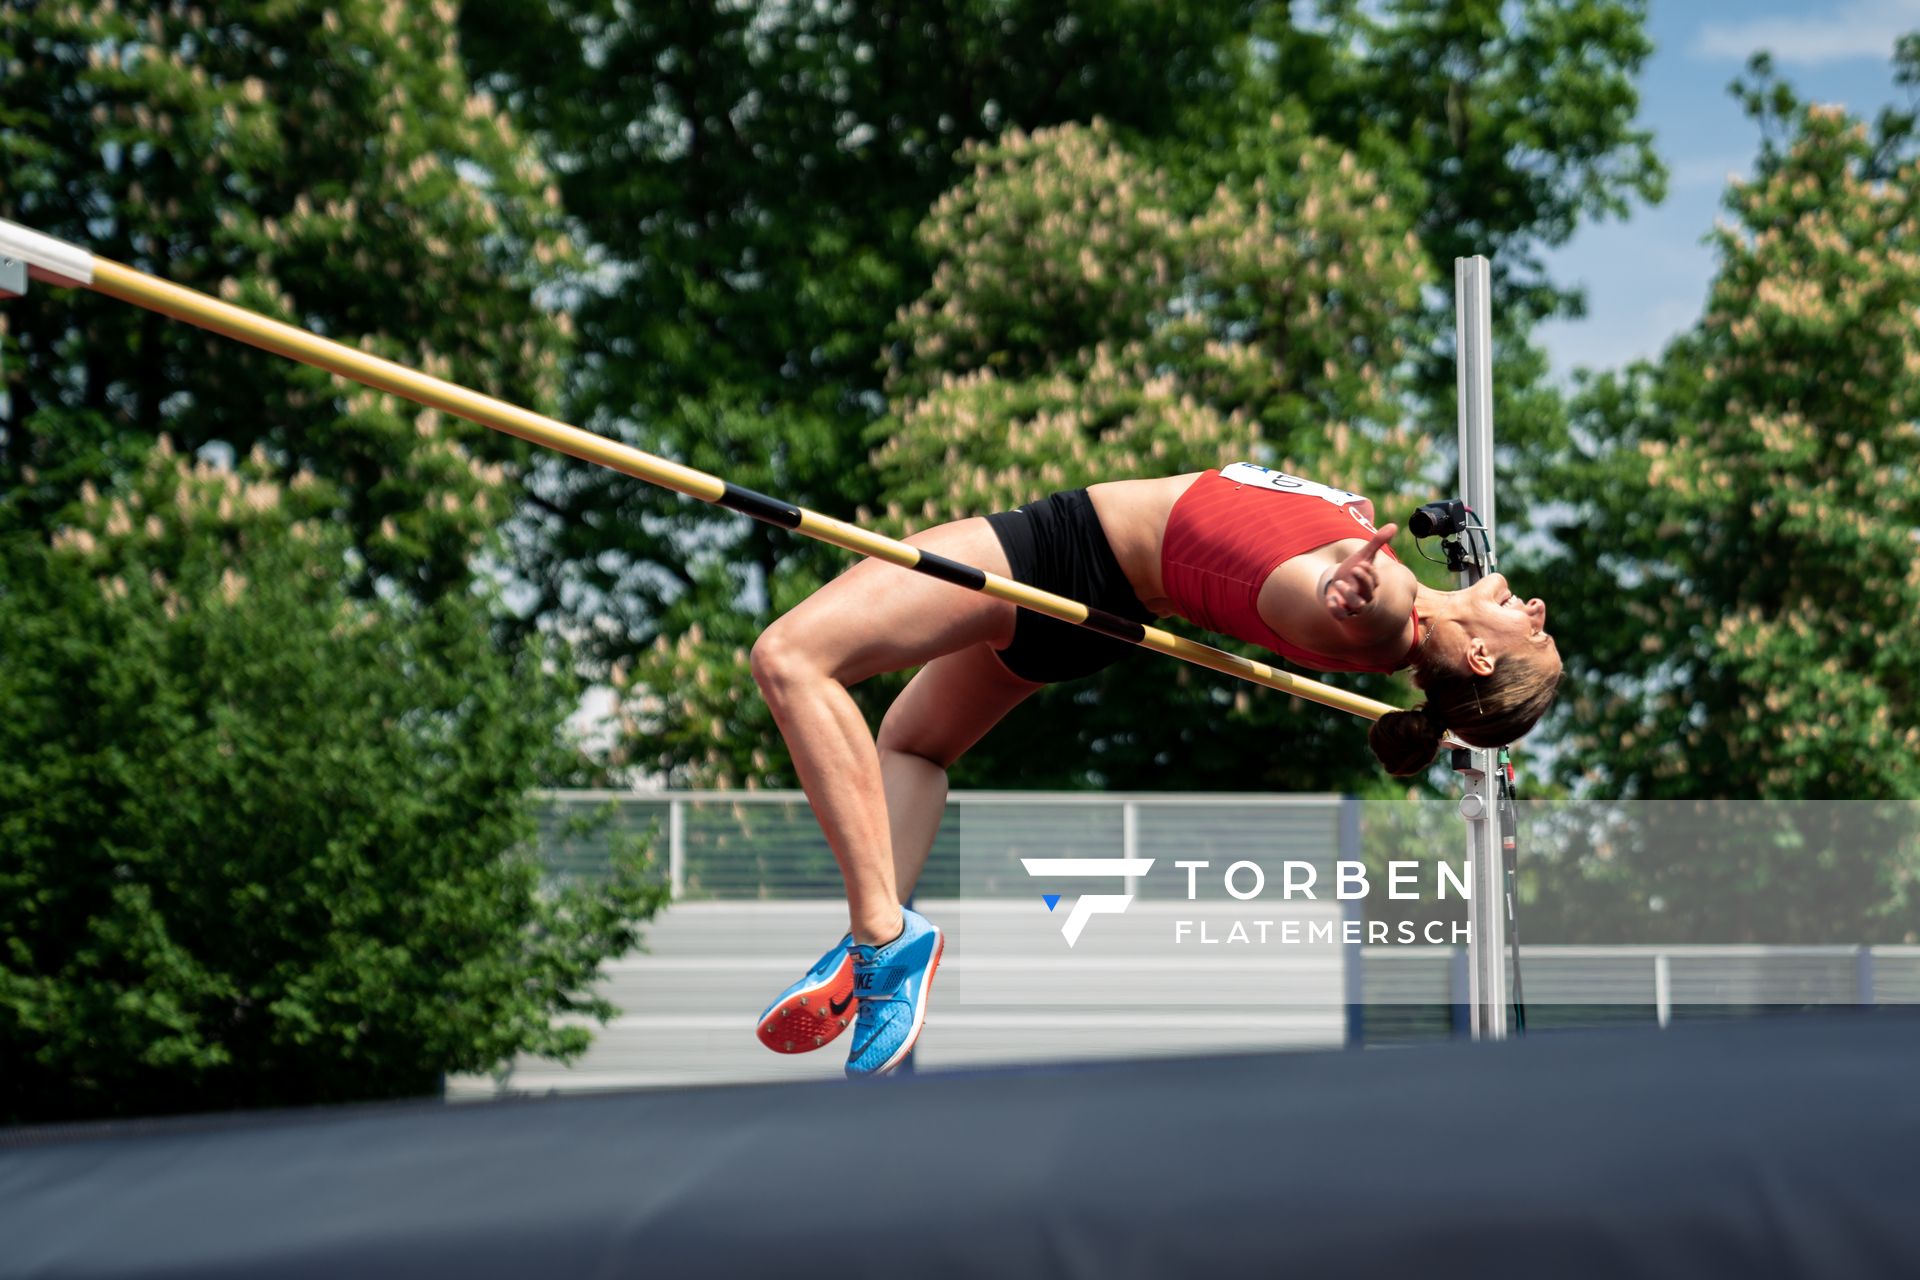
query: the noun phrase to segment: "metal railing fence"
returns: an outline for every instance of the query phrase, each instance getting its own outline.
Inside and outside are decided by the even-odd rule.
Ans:
[[[557,875],[593,874],[605,866],[615,841],[651,836],[675,901],[831,900],[843,893],[837,867],[802,793],[798,791],[547,791],[539,841],[541,856]],[[1340,845],[1345,798],[1332,794],[1239,795],[1212,793],[1136,793],[955,791],[951,797],[918,893],[929,898],[959,897],[959,850],[963,820],[972,838],[1029,845],[1056,857],[1120,854],[1129,858],[1203,855],[1220,859],[1289,857],[1327,863]],[[606,819],[595,826],[577,821],[591,815]]]
[[[761,1007],[844,929],[838,870],[799,792],[548,792],[539,850],[557,876],[594,876],[622,840],[651,839],[674,903],[646,927],[642,949],[606,966],[601,988],[622,1012],[573,1068],[526,1059],[500,1080],[450,1080],[451,1095],[836,1075],[841,1054],[772,1055],[759,1047],[750,1030]],[[918,1056],[923,1067],[1400,1042],[1465,1034],[1469,1012],[1465,950],[1448,946],[1345,946],[1339,965],[1275,965],[1258,1001],[1112,1008],[1042,1008],[960,998],[971,973],[996,963],[967,946],[952,947]],[[918,900],[955,925],[973,910],[999,919],[1031,885],[988,886],[984,898],[959,894],[960,834],[1063,856],[1170,856],[1331,859],[1354,850],[1358,828],[1354,803],[1334,795],[1257,796],[1149,793],[958,792],[953,795]],[[1538,1029],[1630,1023],[1650,1025],[1792,1008],[1920,1003],[1920,946],[1526,946],[1523,956],[1530,1027]],[[1172,895],[1142,883],[1142,899]]]

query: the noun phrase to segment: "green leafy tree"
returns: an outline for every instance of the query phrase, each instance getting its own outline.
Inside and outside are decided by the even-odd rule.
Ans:
[[[1594,381],[1579,401],[1571,455],[1553,481],[1574,506],[1554,564],[1556,629],[1579,640],[1566,646],[1573,686],[1564,757],[1567,778],[1595,795],[1652,798],[1896,799],[1920,794],[1920,647],[1909,638],[1920,607],[1920,486],[1915,486],[1920,402],[1920,167],[1912,156],[1910,120],[1896,114],[1875,131],[1838,108],[1804,105],[1760,64],[1746,96],[1772,135],[1752,179],[1728,190],[1729,218],[1713,234],[1720,261],[1703,320],[1655,361]],[[1828,841],[1790,832],[1755,837],[1731,882],[1816,899],[1836,882],[1875,884],[1882,906],[1912,892],[1911,842]],[[1723,858],[1634,868],[1635,889],[1697,919],[1715,922],[1731,864]],[[1576,873],[1620,874],[1596,865]]]
[[[1053,488],[1202,469],[1246,456],[1367,488],[1387,511],[1401,505],[1422,472],[1427,438],[1401,426],[1390,378],[1404,363],[1425,269],[1420,247],[1374,177],[1337,149],[1277,116],[1246,149],[1250,173],[1239,189],[1222,183],[1196,207],[1182,206],[1173,180],[1119,146],[1103,123],[1006,136],[968,150],[973,172],[933,207],[921,235],[937,264],[929,290],[900,315],[893,391],[896,416],[877,426],[874,460],[895,529],[1013,505]],[[1142,656],[1088,685],[1047,691],[1028,712],[1078,740],[1045,780],[1142,786],[1176,762],[1204,756],[1210,786],[1309,787],[1364,778],[1357,726],[1329,716],[1302,716],[1289,700],[1184,668],[1142,680]],[[1035,782],[1033,761],[1018,765],[990,740],[972,769],[1015,769]],[[1129,720],[1154,726],[1143,741]]]
[[[1354,150],[1373,168],[1403,163],[1418,182],[1401,190],[1438,277],[1448,275],[1454,258],[1486,253],[1495,265],[1496,313],[1522,333],[1536,318],[1580,314],[1578,293],[1550,279],[1540,253],[1566,241],[1586,219],[1626,216],[1635,200],[1656,201],[1664,196],[1665,172],[1654,152],[1651,131],[1639,124],[1636,76],[1653,50],[1642,0],[1391,0],[1316,0],[1311,5],[1267,7],[1258,25],[1261,54],[1254,64],[1282,94],[1306,110],[1311,131]],[[1436,330],[1451,326],[1443,300],[1436,307]]]
[[[846,517],[894,501],[867,460],[873,426],[906,394],[892,317],[928,292],[941,247],[915,235],[931,204],[963,177],[962,145],[1101,117],[1183,221],[1197,218],[1224,184],[1243,215],[1259,216],[1258,180],[1280,201],[1296,180],[1280,172],[1314,139],[1349,153],[1444,271],[1462,244],[1507,262],[1564,238],[1579,220],[1657,193],[1658,171],[1633,120],[1632,77],[1646,52],[1638,4],[1373,6],[1176,5],[1017,4],[922,0],[899,6],[622,8],[599,0],[531,1],[469,10],[466,48],[482,77],[539,133],[599,264],[577,308],[586,358],[575,417],[746,483]],[[527,537],[541,548],[542,612],[590,625],[609,670],[632,691],[633,761],[702,781],[781,781],[787,774],[770,720],[744,684],[743,653],[766,620],[845,565],[841,555],[593,473],[562,467],[541,475]],[[1443,290],[1420,303],[1409,371],[1298,329],[1290,339],[1316,351],[1341,350],[1342,375],[1219,369],[1216,378],[1284,389],[1264,402],[1220,387],[1220,401],[1289,451],[1310,417],[1322,433],[1353,420],[1376,379],[1419,420],[1452,395]],[[1501,352],[1503,432],[1518,440],[1552,431],[1560,411],[1517,319]],[[1244,785],[1254,775],[1200,741],[1173,760],[1130,748],[1124,764],[1077,772],[1075,780],[1151,777],[1159,785]],[[1163,352],[1122,350],[1149,318],[1080,313],[1075,321],[1112,327],[1111,339],[1008,333],[1012,347],[1062,365],[1104,340],[1115,377],[1148,385],[1140,360]],[[1260,264],[1242,255],[1239,299],[1209,299],[1207,324],[1230,328],[1234,306],[1274,310],[1287,282],[1246,279]],[[1130,704],[1081,691],[1107,727],[1082,745],[1129,741]],[[1290,762],[1319,744],[1295,734],[1298,708],[1285,712]],[[1310,785],[1303,774],[1267,767],[1262,784]],[[1022,478],[1037,478],[1050,465],[1035,439]],[[1221,202],[1212,229],[1229,241],[1241,233]],[[1190,390],[1202,354],[1181,351]],[[1546,88],[1551,120],[1535,124]],[[876,708],[889,685],[862,695]]]
[[[1427,292],[1416,366],[1403,381],[1411,407],[1451,455],[1456,396],[1451,278],[1455,258],[1485,254],[1492,267],[1500,518],[1509,549],[1558,496],[1539,484],[1538,454],[1564,435],[1566,408],[1531,332],[1540,319],[1584,315],[1582,292],[1550,277],[1544,252],[1567,242],[1580,226],[1665,197],[1666,173],[1638,116],[1637,76],[1652,51],[1643,0],[1395,0],[1383,4],[1319,0],[1263,10],[1253,66],[1255,88],[1226,102],[1256,101],[1262,92],[1299,105],[1313,132],[1350,149],[1381,176],[1414,223],[1440,288]],[[1437,490],[1452,491],[1454,481],[1445,473],[1432,477]]]
[[[412,1096],[436,1092],[443,1073],[485,1071],[522,1052],[566,1058],[585,1049],[586,1028],[555,1025],[556,1014],[610,1015],[591,987],[601,961],[626,951],[665,890],[632,856],[606,884],[547,891],[528,847],[535,830],[532,785],[569,778],[578,762],[558,732],[576,697],[555,651],[536,646],[507,658],[487,639],[494,603],[468,590],[425,602],[406,592],[356,596],[343,587],[350,534],[324,514],[337,505],[325,482],[303,471],[282,486],[263,451],[231,470],[188,462],[163,437],[148,463],[108,490],[86,489],[49,542],[29,533],[0,539],[0,907],[0,1119],[11,1122]]]
[[[880,358],[895,311],[921,293],[929,269],[914,230],[957,173],[956,153],[968,139],[1100,114],[1148,134],[1172,127],[1181,106],[1229,90],[1235,42],[1250,20],[1240,0],[1154,5],[1018,0],[918,0],[881,6],[617,5],[600,0],[528,0],[467,8],[464,48],[479,78],[539,134],[596,265],[574,309],[584,356],[571,408],[574,419],[751,486],[845,517],[876,497],[866,433],[886,407]],[[846,567],[845,554],[614,477],[560,464],[540,473],[524,533],[538,554],[539,611],[592,638],[602,671],[631,688],[629,758],[636,764],[707,782],[777,782],[788,773],[772,723],[745,678],[744,652],[773,612]]]
[[[1583,688],[1569,762],[1589,784],[1612,794],[1883,798],[1920,791],[1920,648],[1902,640],[1920,604],[1914,530],[1920,526],[1920,489],[1912,483],[1920,449],[1911,423],[1920,411],[1920,338],[1910,320],[1920,299],[1915,166],[1908,158],[1877,175],[1868,128],[1835,108],[1796,108],[1793,139],[1726,199],[1733,219],[1714,234],[1721,262],[1701,325],[1675,342],[1660,362],[1597,381],[1580,404],[1581,452],[1562,487],[1579,501],[1579,518],[1562,531],[1567,602],[1580,643],[1571,657]]]
[[[362,0],[303,0],[271,5],[105,3],[55,6],[0,0],[0,214],[207,292],[515,401],[546,402],[556,390],[564,325],[529,300],[572,262],[549,176],[503,112],[471,87],[455,50],[453,5]],[[163,430],[188,452],[218,443],[243,456],[262,444],[283,477],[308,469],[327,481],[354,530],[366,573],[434,594],[466,582],[468,534],[508,515],[495,472],[525,454],[517,443],[107,298],[40,288],[5,307],[4,367],[13,411],[0,425],[0,488],[11,492],[16,528],[45,524],[89,478],[99,483],[125,470]]]

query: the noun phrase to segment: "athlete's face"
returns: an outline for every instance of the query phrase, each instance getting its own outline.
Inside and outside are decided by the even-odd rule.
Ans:
[[[1539,598],[1523,600],[1514,593],[1504,576],[1496,572],[1461,592],[1469,603],[1469,630],[1484,643],[1488,654],[1496,659],[1507,653],[1541,649],[1557,651],[1553,638],[1546,630],[1547,607]]]

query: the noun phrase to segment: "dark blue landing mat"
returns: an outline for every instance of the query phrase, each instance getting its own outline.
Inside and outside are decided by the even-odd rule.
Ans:
[[[935,1075],[876,1083],[719,1088],[456,1106],[369,1107],[211,1120],[0,1133],[0,1273],[7,1276],[714,1277],[1166,1276],[1785,1277],[1920,1277],[1920,1018],[1881,1014],[1546,1037],[1497,1045],[1135,1062],[1070,1069]]]

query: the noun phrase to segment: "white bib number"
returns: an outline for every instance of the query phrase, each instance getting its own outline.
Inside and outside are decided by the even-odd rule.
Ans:
[[[1265,487],[1276,491],[1313,496],[1339,507],[1365,502],[1362,495],[1328,486],[1279,471],[1241,462],[1224,467],[1221,473],[1224,477],[1237,483]]]

